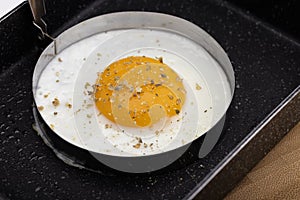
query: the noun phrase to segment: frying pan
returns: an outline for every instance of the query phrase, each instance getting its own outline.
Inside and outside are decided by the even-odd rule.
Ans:
[[[73,57],[78,54],[69,52],[82,52],[85,61],[76,65],[77,72],[73,77],[75,85],[69,92],[73,94],[72,98],[84,100],[81,89],[93,70],[98,70],[97,56],[99,51],[107,52],[110,48],[112,57],[107,56],[104,66],[120,58],[136,53],[142,50],[146,53],[151,54],[148,50],[150,45],[154,51],[162,49],[180,56],[185,60],[191,61],[202,76],[198,76],[199,80],[203,79],[211,105],[209,107],[214,109],[206,122],[199,105],[195,111],[199,115],[187,118],[185,128],[191,128],[184,132],[182,128],[166,142],[164,138],[168,133],[163,134],[151,139],[165,144],[153,151],[129,150],[124,151],[125,146],[120,145],[124,139],[136,138],[135,132],[131,135],[126,135],[120,139],[108,138],[104,133],[85,136],[83,129],[83,121],[79,114],[70,119],[76,128],[70,135],[66,129],[53,129],[52,131],[68,143],[81,149],[89,151],[92,156],[102,163],[114,169],[125,172],[140,173],[157,170],[169,165],[180,157],[196,139],[207,133],[206,138],[210,138],[209,143],[215,143],[222,128],[226,111],[232,99],[234,91],[234,74],[230,60],[220,45],[207,33],[199,27],[181,18],[160,13],[142,12],[122,12],[103,15],[89,19],[74,26],[65,31],[53,39],[47,32],[47,26],[41,18],[45,13],[44,1],[30,1],[31,8],[34,16],[34,23],[40,31],[41,39],[48,37],[53,41],[42,53],[35,67],[33,78],[33,93],[36,105],[39,105],[39,87],[43,79],[43,75],[51,65],[62,57],[68,60],[77,60]],[[147,43],[157,35],[162,41],[161,46],[156,48]],[[208,60],[214,64],[200,67],[196,64],[201,59]],[[35,116],[40,115],[46,124],[51,126],[49,120],[43,112],[37,111]],[[36,117],[37,125],[41,135],[47,134],[40,126],[41,122]],[[132,46],[128,45],[123,47],[117,46],[127,39],[131,41]],[[80,106],[80,103],[72,102],[74,114]],[[146,39],[133,43],[141,32]],[[82,46],[88,45],[89,51],[82,51]],[[133,141],[127,146],[133,146],[137,141]],[[92,125],[88,125],[88,129],[94,130]],[[91,124],[97,123],[96,116]],[[205,120],[204,128],[199,129],[203,124]],[[120,144],[117,149],[114,144]],[[189,123],[195,119],[196,123]],[[184,73],[185,69],[179,69]],[[193,73],[187,76],[193,77]],[[81,115],[87,115],[83,111]],[[74,137],[80,138],[74,141]],[[195,74],[194,80],[198,78]]]

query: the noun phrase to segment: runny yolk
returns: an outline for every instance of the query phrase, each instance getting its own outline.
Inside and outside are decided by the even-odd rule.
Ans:
[[[121,59],[111,64],[99,75],[95,85],[95,92],[94,96],[97,109],[108,119],[121,125],[135,127],[143,127],[152,125],[164,117],[171,117],[180,113],[183,104],[185,100],[185,90],[181,79],[170,67],[162,63],[162,61],[147,57],[133,56]]]

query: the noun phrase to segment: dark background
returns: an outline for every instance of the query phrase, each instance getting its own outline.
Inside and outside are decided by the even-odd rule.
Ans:
[[[277,30],[281,30],[289,34],[293,37],[297,38],[298,42],[300,39],[300,4],[299,0],[228,0],[231,2],[250,12],[256,16],[273,25]]]

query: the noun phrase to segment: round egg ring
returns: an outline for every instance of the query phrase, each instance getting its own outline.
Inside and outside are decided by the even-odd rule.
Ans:
[[[90,151],[93,156],[103,163],[118,170],[130,172],[141,172],[157,170],[173,162],[185,152],[191,142],[198,138],[212,128],[224,115],[231,101],[234,90],[234,73],[230,62],[226,54],[216,41],[200,28],[185,20],[165,14],[142,12],[120,12],[96,17],[83,22],[63,32],[56,40],[57,55],[53,55],[54,49],[54,43],[50,44],[45,50],[38,61],[33,76],[33,91],[35,102],[43,119],[52,129],[58,135],[64,140],[77,147]],[[121,128],[116,134],[104,130],[119,129],[98,116],[96,112],[90,113],[87,108],[93,107],[93,101],[88,94],[97,76],[96,72],[100,72],[112,62],[125,57],[134,55],[149,56],[149,57],[162,56],[164,61],[182,77],[189,94],[192,94],[185,103],[191,113],[193,110],[192,104],[196,104],[196,115],[192,116],[188,115],[186,122],[193,122],[186,126],[193,129],[195,125],[200,129],[190,130],[183,134],[181,127],[183,120],[179,120],[179,127],[173,135],[169,129],[163,133],[150,135],[148,131],[146,138],[139,134],[135,135],[122,134]],[[206,119],[204,127],[197,126],[198,118]],[[204,106],[197,103],[199,99],[204,99],[209,97]],[[144,160],[152,160],[155,156],[160,162],[150,162],[152,166]],[[189,71],[182,67],[190,65],[194,71]],[[94,134],[101,124],[101,133]],[[120,44],[125,40],[129,41],[120,48]],[[67,70],[66,66],[71,67],[77,71]],[[140,148],[136,148],[137,143],[143,146]],[[198,98],[192,96],[196,91]],[[189,121],[196,117],[196,121]],[[186,113],[183,107],[182,114]],[[73,81],[75,85],[68,84]],[[201,65],[197,64],[200,59]],[[205,115],[210,117],[200,117]],[[167,152],[177,152],[172,154]],[[54,86],[49,83],[53,82]]]

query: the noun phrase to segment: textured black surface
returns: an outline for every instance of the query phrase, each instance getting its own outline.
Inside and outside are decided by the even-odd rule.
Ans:
[[[1,47],[0,58],[1,67],[0,82],[1,86],[0,91],[1,98],[0,113],[0,193],[12,199],[118,199],[178,199],[183,198],[199,184],[206,180],[209,176],[243,139],[247,138],[250,134],[269,113],[300,84],[300,48],[299,44],[282,36],[261,22],[250,17],[231,5],[217,1],[200,0],[176,1],[157,0],[133,1],[118,0],[80,1],[66,1],[62,2],[54,0],[47,1],[49,29],[51,34],[56,35],[66,28],[90,17],[109,12],[129,10],[140,10],[157,11],[182,17],[193,22],[206,30],[220,43],[228,54],[233,64],[236,77],[236,90],[233,102],[227,114],[228,125],[214,150],[206,157],[193,163],[188,166],[160,174],[138,175],[126,175],[111,177],[94,173],[68,166],[56,157],[52,151],[44,143],[32,128],[33,121],[32,106],[31,79],[34,66],[42,50],[46,46],[37,41],[31,23],[29,6],[25,4],[19,11],[0,23],[0,43]],[[228,188],[220,189],[215,191],[224,194]],[[256,149],[261,152],[268,151],[261,146]],[[67,2],[72,2],[72,10],[67,6]],[[62,7],[55,11],[56,6]]]
[[[37,39],[34,35],[36,34],[36,30],[32,25],[32,16],[28,9],[20,9],[16,12],[12,13],[13,16],[5,17],[1,20],[0,18],[0,36],[1,40],[0,51],[0,73],[2,74],[6,70],[18,60],[22,57],[26,55],[29,48],[32,48],[37,41]]]
[[[264,1],[258,0],[228,0],[240,6],[246,10],[261,18],[265,20],[274,26],[289,34],[298,40],[298,43],[300,40],[300,26],[299,22],[300,16],[300,4],[298,0],[262,0]]]

